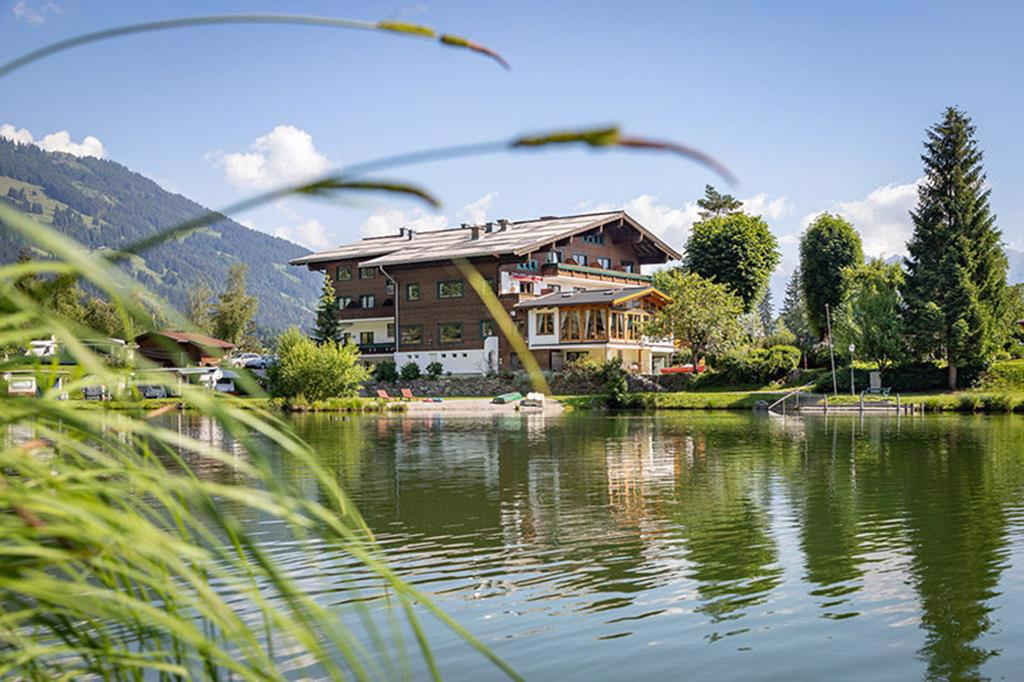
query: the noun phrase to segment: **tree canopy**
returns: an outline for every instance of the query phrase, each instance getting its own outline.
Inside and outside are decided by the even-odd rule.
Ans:
[[[685,266],[694,273],[726,286],[741,299],[744,311],[749,312],[760,301],[766,290],[770,276],[780,261],[780,255],[776,239],[763,219],[740,212],[734,212],[695,223],[685,247]]]
[[[905,279],[899,264],[887,264],[879,258],[866,264],[844,270],[844,298],[837,309],[833,323],[835,336],[841,347],[853,343],[858,356],[870,358],[882,372],[903,357],[905,345],[905,331],[902,299],[899,293]]]
[[[964,111],[951,107],[946,109],[941,121],[927,130],[923,156],[925,176],[918,189],[918,203],[912,214],[914,233],[908,245],[906,292],[909,327],[914,334],[914,346],[920,355],[946,360],[949,370],[949,388],[956,389],[958,366],[984,364],[995,354],[1006,335],[1002,308],[1005,303],[1007,260],[1001,244],[1001,234],[991,213],[982,162],[983,155],[975,139],[975,127]]]
[[[320,344],[328,341],[339,341],[341,337],[339,321],[337,317],[337,303],[336,294],[330,274],[325,270],[321,295],[317,306],[315,327],[312,336],[313,340]]]
[[[230,268],[226,287],[214,305],[213,320],[213,330],[216,337],[232,343],[237,344],[254,331],[254,317],[259,304],[258,299],[248,293],[246,286],[247,265],[243,263],[234,263]]]
[[[330,398],[354,396],[360,387],[370,377],[370,371],[359,362],[360,355],[356,344],[340,344],[332,340],[318,344],[303,334],[298,328],[292,327],[281,334],[277,343],[278,362],[271,366],[268,373],[272,393],[277,396],[293,398],[301,395],[310,400],[322,400]]]
[[[654,286],[673,299],[652,321],[650,332],[652,336],[663,336],[672,335],[691,351],[694,363],[710,354],[717,355],[734,348],[744,338],[744,331],[740,320],[743,310],[743,301],[727,287],[696,274],[678,268],[659,272],[654,275]]]
[[[810,351],[817,341],[817,337],[807,321],[807,312],[803,289],[801,272],[798,266],[792,274],[787,284],[785,296],[780,314],[780,320],[784,326],[794,337],[793,343],[806,353]]]
[[[697,205],[701,210],[699,214],[702,220],[738,212],[742,207],[742,202],[731,195],[718,192],[712,185],[708,184],[705,188],[705,196],[697,201]]]
[[[800,268],[806,318],[815,334],[822,340],[827,334],[826,305],[834,310],[844,298],[843,270],[847,268],[860,266],[864,261],[860,236],[848,221],[837,215],[822,212],[803,234],[800,244]]]

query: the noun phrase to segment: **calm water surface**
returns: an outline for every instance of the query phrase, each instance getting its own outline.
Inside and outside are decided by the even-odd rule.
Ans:
[[[680,414],[604,416],[582,414],[559,417],[525,416],[480,419],[307,415],[294,419],[295,428],[321,453],[323,463],[349,491],[397,568],[529,679],[662,678],[685,679],[865,679],[966,678],[1021,679],[1024,671],[1024,419],[1017,417],[772,419],[743,414]],[[496,670],[439,626],[427,623],[443,675],[455,679],[494,678]],[[344,603],[347,588],[359,583],[325,545],[315,577],[328,603]],[[298,572],[312,570],[293,545],[268,526],[265,546]],[[220,438],[200,416],[178,415],[183,427],[203,437]],[[303,482],[312,496],[320,494],[299,466],[282,459],[281,475]]]

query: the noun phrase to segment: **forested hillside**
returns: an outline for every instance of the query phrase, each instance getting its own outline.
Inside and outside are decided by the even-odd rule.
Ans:
[[[204,207],[180,195],[167,192],[151,180],[116,163],[106,160],[44,151],[32,145],[19,145],[0,138],[0,198],[91,248],[109,247],[115,249],[187,220],[205,211]],[[272,331],[293,324],[310,325],[321,279],[303,268],[289,267],[287,261],[309,252],[300,245],[250,229],[226,218],[179,241],[154,248],[124,267],[138,280],[183,310],[188,290],[203,280],[215,290],[222,290],[229,268],[235,261],[248,264],[248,290],[260,300],[256,319],[257,327]],[[9,229],[0,229],[0,262],[13,262],[27,244]]]

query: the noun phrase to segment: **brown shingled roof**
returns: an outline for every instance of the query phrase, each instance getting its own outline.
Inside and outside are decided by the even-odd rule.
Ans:
[[[623,211],[606,212],[565,216],[547,216],[537,219],[507,223],[503,229],[500,224],[492,224],[489,232],[481,225],[478,229],[454,228],[433,231],[413,232],[404,229],[397,235],[369,238],[323,252],[312,254],[289,261],[294,265],[308,264],[347,259],[359,259],[359,266],[385,266],[505,254],[524,256],[562,239],[619,221],[630,226],[640,234],[639,246],[650,254],[647,262],[662,262],[681,258],[680,254]]]

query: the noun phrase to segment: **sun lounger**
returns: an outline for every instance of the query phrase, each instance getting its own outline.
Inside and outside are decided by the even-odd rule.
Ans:
[[[414,396],[411,390],[407,388],[400,389],[401,395],[402,400],[414,400]]]

